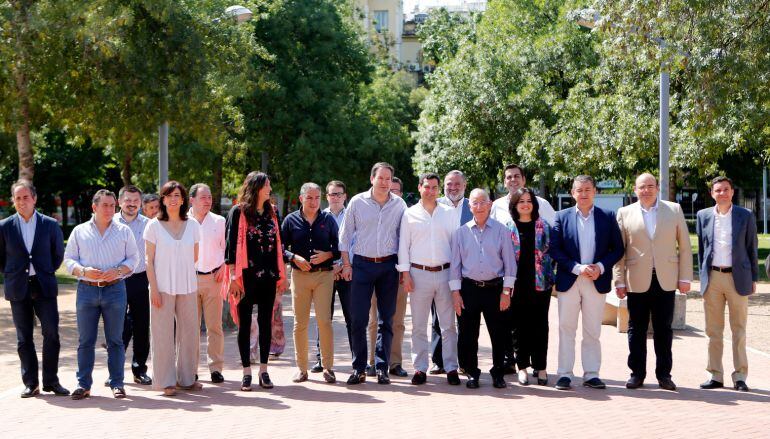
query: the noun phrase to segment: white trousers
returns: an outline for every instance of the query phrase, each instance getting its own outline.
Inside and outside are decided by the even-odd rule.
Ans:
[[[572,379],[575,360],[575,342],[579,315],[582,311],[582,330],[581,353],[584,380],[598,378],[601,364],[601,348],[600,339],[603,314],[606,296],[597,291],[593,281],[580,275],[571,288],[565,292],[558,292],[559,334],[558,376]]]
[[[414,291],[409,296],[412,319],[412,359],[415,369],[424,372],[428,371],[430,351],[430,342],[428,336],[428,327],[431,322],[431,304],[435,301],[436,309],[441,329],[442,354],[445,370],[450,371],[458,369],[457,351],[457,334],[452,297],[449,288],[449,270],[443,270],[436,273],[414,268],[410,268],[410,274],[414,283]]]

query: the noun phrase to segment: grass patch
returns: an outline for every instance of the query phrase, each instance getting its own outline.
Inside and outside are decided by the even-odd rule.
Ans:
[[[758,254],[759,276],[759,281],[767,281],[765,262],[766,259],[770,253],[770,234],[758,234]],[[690,240],[693,253],[693,263],[694,277],[698,279],[698,265],[697,261],[698,245],[697,236],[694,234],[690,234]]]

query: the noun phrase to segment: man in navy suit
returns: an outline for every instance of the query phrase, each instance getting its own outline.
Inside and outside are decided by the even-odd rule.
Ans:
[[[571,193],[576,202],[575,207],[562,210],[557,213],[551,236],[550,254],[557,263],[556,285],[559,314],[559,357],[557,390],[570,390],[575,358],[575,339],[579,315],[582,311],[582,333],[581,354],[583,369],[583,386],[600,389],[607,387],[599,377],[601,358],[600,334],[606,293],[610,292],[613,265],[621,258],[624,248],[621,234],[613,213],[597,207],[593,203],[596,192],[595,180],[590,176],[580,175],[574,179]]]
[[[465,196],[467,183],[466,178],[463,172],[458,170],[452,170],[445,175],[444,182],[444,197],[438,198],[437,202],[447,205],[452,208],[454,213],[458,220],[457,225],[458,227],[474,218],[470,210],[469,201]],[[441,339],[441,329],[438,317],[436,313],[434,304],[431,308],[432,322],[431,345],[431,358],[433,365],[429,372],[431,374],[441,374],[446,373],[443,363],[443,355]]]
[[[20,397],[29,398],[39,394],[38,361],[33,339],[34,314],[39,318],[43,337],[43,360],[42,364],[43,390],[61,396],[69,395],[69,391],[60,385],[58,375],[58,365],[60,346],[58,330],[59,316],[57,301],[58,288],[55,272],[62,262],[64,251],[62,232],[56,220],[35,211],[36,191],[30,181],[20,180],[11,186],[12,199],[17,213],[0,222],[0,268],[4,275],[4,289],[5,299],[11,302],[12,317],[16,329],[18,353],[20,358],[22,378],[25,388]]]
[[[758,275],[757,236],[754,214],[749,210],[732,204],[734,190],[732,180],[721,175],[711,181],[711,195],[717,206],[702,209],[697,214],[698,262],[705,314],[706,332],[709,338],[707,371],[710,378],[699,387],[706,389],[722,388],[724,383],[722,362],[723,348],[724,310],[727,303],[731,328],[734,369],[732,376],[734,388],[741,391],[748,391],[746,380],[748,365],[746,350],[746,328],[748,309],[748,296],[755,292]]]

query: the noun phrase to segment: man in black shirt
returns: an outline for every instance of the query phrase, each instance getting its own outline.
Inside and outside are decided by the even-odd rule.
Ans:
[[[284,247],[284,259],[293,266],[291,283],[293,308],[295,313],[295,320],[293,334],[295,349],[295,359],[298,370],[293,379],[294,383],[308,380],[308,326],[311,302],[314,306],[318,324],[324,381],[333,384],[336,380],[333,370],[333,337],[331,317],[331,304],[334,285],[333,261],[340,258],[338,247],[338,226],[333,216],[320,210],[321,189],[316,183],[305,183],[301,188],[299,198],[301,205],[300,209],[286,216],[281,229],[281,236]]]

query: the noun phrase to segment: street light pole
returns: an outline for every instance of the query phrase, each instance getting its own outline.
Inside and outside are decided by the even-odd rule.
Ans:
[[[660,70],[659,89],[659,161],[660,199],[668,202],[669,196],[669,155],[670,151],[669,144],[669,107],[670,93],[669,89],[670,81],[670,76],[668,71],[662,66]]]

